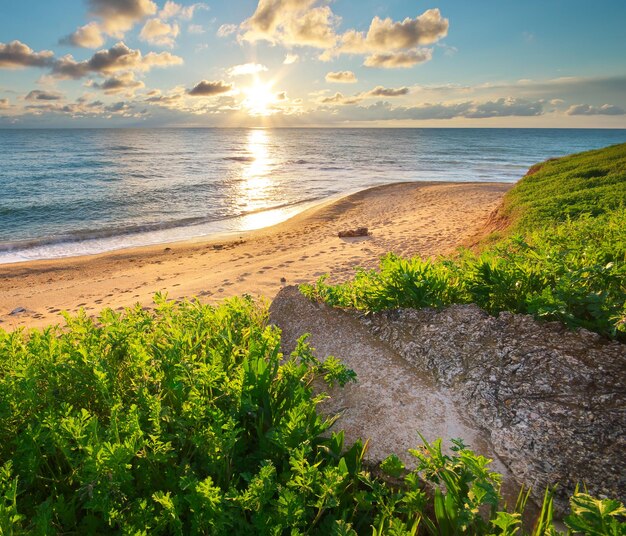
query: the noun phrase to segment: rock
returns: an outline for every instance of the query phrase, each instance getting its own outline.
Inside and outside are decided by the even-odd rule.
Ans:
[[[285,282],[286,284],[287,279],[285,277],[281,277],[280,280],[280,282],[284,284]]]
[[[557,483],[557,506],[562,510],[578,482],[584,482],[592,495],[616,497],[623,502],[626,494],[626,345],[606,340],[586,330],[572,332],[555,323],[541,324],[528,315],[505,313],[493,318],[474,305],[455,305],[439,311],[430,309],[385,311],[360,319],[363,325],[421,371],[429,371],[440,385],[448,389],[457,403],[463,404],[473,419],[488,432],[496,453],[506,464],[519,482],[533,487],[532,496],[540,500],[546,486]]]
[[[279,292],[270,307],[270,321],[282,329],[282,351],[286,356],[294,349],[298,338],[305,333],[311,333],[309,341],[320,358],[333,354],[357,373],[357,382],[330,390],[331,397],[318,407],[326,415],[342,414],[334,428],[345,430],[347,444],[360,439],[370,440],[365,460],[370,464],[377,464],[392,453],[397,454],[409,468],[415,468],[415,459],[407,451],[422,445],[417,433],[422,433],[429,442],[441,436],[448,447],[450,438],[463,437],[476,452],[495,460],[493,469],[505,475],[504,493],[510,503],[515,503],[519,489],[504,464],[498,461],[494,448],[489,444],[489,434],[467,418],[464,406],[457,403],[447,389],[436,384],[427,370],[418,370],[388,345],[382,342],[353,314],[309,301],[293,286],[287,286]]]
[[[369,232],[367,227],[360,227],[353,230],[343,230],[338,233],[338,237],[342,238],[347,237],[359,237],[368,236]]]
[[[27,312],[27,309],[23,307],[18,307],[14,309],[8,314],[11,316],[13,316]]]

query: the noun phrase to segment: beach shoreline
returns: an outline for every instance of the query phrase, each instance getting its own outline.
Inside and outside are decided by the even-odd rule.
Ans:
[[[476,234],[512,184],[491,182],[403,182],[372,187],[339,198],[334,197],[313,206],[281,223],[253,231],[225,233],[175,242],[136,247],[83,256],[0,264],[0,329],[11,330],[20,327],[39,327],[62,322],[61,311],[75,313],[82,309],[89,315],[96,315],[104,308],[120,309],[136,304],[150,306],[155,292],[165,292],[173,300],[197,296],[201,301],[213,302],[229,296],[246,293],[271,299],[284,285],[313,281],[327,272],[337,282],[353,275],[355,267],[374,268],[383,254],[391,252],[406,256],[435,257],[452,251]],[[338,231],[368,226],[371,236],[339,239]]]

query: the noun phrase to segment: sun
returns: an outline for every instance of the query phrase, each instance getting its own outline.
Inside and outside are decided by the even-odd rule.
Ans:
[[[276,96],[272,90],[272,83],[262,83],[256,80],[255,84],[244,91],[246,97],[244,101],[244,105],[248,110],[251,115],[257,115],[264,116],[271,115],[272,111],[272,104],[276,102]]]

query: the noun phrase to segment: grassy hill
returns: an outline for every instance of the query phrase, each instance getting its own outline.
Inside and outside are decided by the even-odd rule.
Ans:
[[[544,320],[559,320],[571,328],[583,327],[609,337],[626,341],[626,185],[626,143],[545,162],[536,166],[506,194],[502,206],[494,217],[499,229],[488,238],[480,251],[461,250],[457,255],[432,262],[418,258],[404,259],[391,255],[384,257],[378,271],[358,271],[353,280],[341,285],[327,285],[323,276],[315,285],[304,285],[301,290],[310,297],[336,306],[371,311],[400,307],[439,307],[455,303],[475,303],[492,314],[504,311],[527,313]]]

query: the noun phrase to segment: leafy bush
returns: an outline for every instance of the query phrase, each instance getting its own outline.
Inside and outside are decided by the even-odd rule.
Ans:
[[[626,144],[546,163],[537,171],[521,180],[506,196],[501,212],[512,218],[508,234],[480,252],[464,251],[450,258],[431,261],[418,258],[403,259],[391,254],[382,259],[379,271],[358,270],[353,280],[340,285],[328,285],[324,276],[315,284],[300,287],[305,295],[338,307],[348,307],[369,311],[400,307],[439,307],[456,303],[475,303],[492,314],[504,311],[528,313],[545,320],[559,320],[572,328],[583,327],[626,342],[626,199]]]
[[[303,337],[291,358],[281,358],[279,330],[266,326],[266,311],[247,298],[230,300],[215,308],[194,302],[175,305],[159,297],[154,313],[137,307],[120,314],[106,310],[96,323],[82,315],[69,319],[65,329],[7,333],[0,330],[0,534],[320,534],[329,535],[382,534],[520,534],[526,493],[509,513],[502,506],[499,475],[489,470],[489,461],[455,440],[450,454],[443,454],[440,440],[412,452],[418,467],[409,473],[397,456],[390,456],[380,467],[389,477],[373,476],[363,464],[366,444],[344,445],[343,432],[332,433],[329,429],[335,419],[321,417],[316,407],[326,396],[312,392],[312,384],[343,385],[356,377],[335,358],[318,361]],[[618,502],[576,494],[567,526],[596,534],[622,534],[625,509]],[[533,534],[554,534],[550,494]]]

